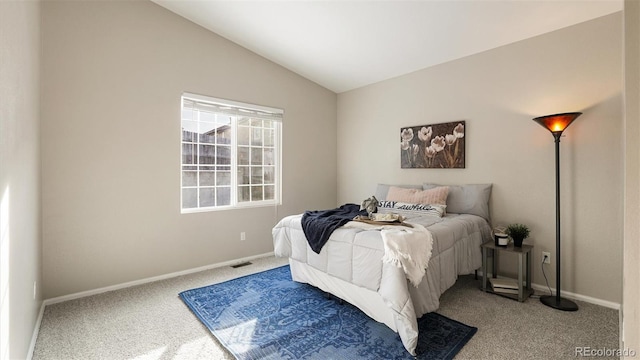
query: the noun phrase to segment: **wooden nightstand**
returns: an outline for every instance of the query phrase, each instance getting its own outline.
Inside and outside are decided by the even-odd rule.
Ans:
[[[481,245],[482,251],[482,290],[517,300],[521,302],[525,301],[533,292],[531,285],[531,251],[534,246],[522,244],[522,247],[514,247],[512,242],[507,247],[497,246],[491,241]],[[513,253],[518,255],[518,279],[516,280],[517,294],[513,294],[496,291],[487,286],[489,281],[488,272],[488,256],[492,256],[492,277],[497,279],[498,269],[497,271],[498,255],[500,252],[505,253]]]

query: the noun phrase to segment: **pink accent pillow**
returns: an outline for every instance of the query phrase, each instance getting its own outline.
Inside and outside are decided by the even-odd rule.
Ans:
[[[450,187],[445,186],[437,187],[428,190],[410,189],[391,186],[389,189],[386,200],[402,202],[414,204],[431,204],[446,205],[446,201]]]

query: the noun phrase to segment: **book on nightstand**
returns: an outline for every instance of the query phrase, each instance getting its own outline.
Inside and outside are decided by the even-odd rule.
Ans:
[[[499,288],[495,288],[494,286],[493,291],[494,293],[511,294],[513,294],[518,295],[518,291],[517,289]]]
[[[489,280],[492,286],[493,291],[498,293],[513,294],[518,294],[518,285],[517,280],[512,279],[496,278],[490,278]]]

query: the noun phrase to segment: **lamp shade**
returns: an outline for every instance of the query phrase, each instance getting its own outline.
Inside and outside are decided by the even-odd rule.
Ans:
[[[583,114],[580,112],[572,112],[568,113],[565,113],[549,115],[545,116],[537,117],[533,119],[535,121],[545,128],[551,132],[555,134],[560,134],[578,117]]]

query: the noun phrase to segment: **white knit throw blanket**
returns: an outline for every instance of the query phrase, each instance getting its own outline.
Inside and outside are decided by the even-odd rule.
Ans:
[[[385,252],[382,261],[402,268],[408,279],[414,287],[418,287],[424,276],[432,253],[433,239],[432,235],[424,226],[417,224],[412,224],[413,228],[394,226],[386,226],[381,231]]]

